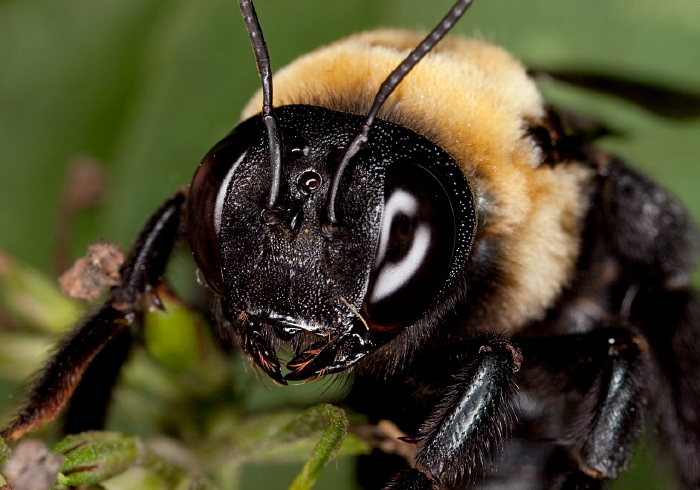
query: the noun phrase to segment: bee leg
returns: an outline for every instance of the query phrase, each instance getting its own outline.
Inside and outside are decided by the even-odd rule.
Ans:
[[[153,304],[160,307],[160,301],[154,291],[161,278],[177,237],[185,198],[184,192],[178,192],[153,215],[142,230],[120,272],[121,276],[120,284],[112,288],[105,304],[91,312],[63,337],[43,371],[38,373],[33,384],[13,420],[0,434],[6,441],[16,439],[43,423],[54,419],[72,395],[91,364],[108,343],[122,341],[135,319],[142,312],[142,298],[145,294]],[[113,382],[117,377],[112,373],[109,382]],[[90,377],[97,376],[94,370]]]
[[[62,434],[73,434],[89,430],[97,430],[104,427],[107,419],[113,388],[117,381],[122,367],[128,358],[132,343],[132,335],[129,329],[120,329],[107,343],[91,362],[82,376],[65,409],[62,418]]]
[[[646,341],[626,328],[601,328],[588,333],[541,339],[522,340],[523,349],[528,359],[536,359],[547,364],[547,369],[560,376],[566,372],[566,379],[576,379],[576,391],[581,395],[572,398],[573,416],[562,435],[566,455],[561,462],[554,465],[553,471],[562,474],[554,488],[569,490],[605,488],[607,479],[616,477],[625,467],[630,457],[634,443],[640,434],[646,413],[646,393],[649,383],[649,346]]]
[[[511,430],[515,417],[512,406],[513,376],[519,369],[522,359],[519,349],[506,339],[492,337],[481,340],[477,353],[464,364],[455,377],[456,381],[445,392],[441,400],[421,427],[417,437],[404,438],[405,442],[417,442],[415,468],[398,474],[387,488],[400,489],[428,489],[437,483],[453,486],[480,475],[499,450],[500,444]]]
[[[580,471],[596,481],[605,478],[614,478],[624,469],[632,451],[633,445],[641,431],[644,418],[646,405],[645,388],[647,384],[648,348],[647,343],[636,337],[626,337],[620,338],[610,337],[607,339],[609,360],[601,372],[581,409],[583,413],[583,420],[589,420],[575,446],[574,454],[578,461]],[[587,487],[564,485],[563,488],[587,488]]]
[[[654,372],[651,387],[655,396],[650,400],[660,415],[660,421],[669,451],[675,457],[680,475],[687,488],[700,488],[700,350],[700,303],[697,293],[688,288],[689,276],[695,264],[700,239],[691,219],[681,205],[665,191],[618,159],[610,158],[602,167],[605,177],[601,193],[601,209],[603,213],[604,232],[612,251],[630,271],[643,281],[652,283],[641,289],[631,308],[630,320],[639,326],[649,343]]]

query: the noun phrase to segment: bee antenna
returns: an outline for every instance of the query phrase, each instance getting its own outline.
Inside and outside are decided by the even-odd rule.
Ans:
[[[267,131],[272,179],[267,204],[268,209],[274,206],[278,198],[281,182],[282,165],[281,158],[281,140],[276,117],[272,113],[273,107],[272,103],[273,97],[272,74],[269,55],[258,18],[251,0],[238,0],[239,7],[243,17],[252,46],[260,79],[262,84],[263,96],[262,117]]]
[[[458,0],[443,19],[439,23],[421,42],[391,73],[384,81],[377,92],[372,106],[359,130],[345,148],[340,158],[338,167],[335,173],[330,187],[327,205],[327,220],[332,225],[337,224],[335,209],[335,202],[342,175],[350,161],[366,142],[375,118],[381,107],[389,96],[404,78],[423,57],[432,50],[435,46],[453,27],[473,2],[473,0]]]

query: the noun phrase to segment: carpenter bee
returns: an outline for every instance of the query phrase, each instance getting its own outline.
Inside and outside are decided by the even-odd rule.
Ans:
[[[364,465],[365,485],[392,488],[603,488],[623,471],[646,421],[659,422],[686,488],[700,486],[700,381],[698,377],[700,312],[695,292],[687,285],[696,247],[696,231],[682,207],[662,189],[621,160],[591,145],[601,126],[545,106],[526,68],[504,51],[488,43],[454,37],[442,39],[472,2],[459,0],[427,38],[407,31],[381,30],[355,35],[301,57],[271,78],[269,60],[251,2],[240,0],[264,87],[244,111],[244,121],[206,155],[187,190],[179,190],[154,213],[140,233],[105,304],[92,311],[62,341],[2,437],[14,440],[57,414],[85,378],[94,378],[103,353],[122,348],[146,302],[161,305],[156,292],[180,230],[184,230],[203,279],[217,298],[215,334],[223,346],[237,345],[278,385],[349,371],[354,379],[346,403],[375,420],[392,419],[406,434],[402,442],[417,447],[412,467],[375,458]],[[288,343],[294,355],[284,363],[277,356],[280,343]]]

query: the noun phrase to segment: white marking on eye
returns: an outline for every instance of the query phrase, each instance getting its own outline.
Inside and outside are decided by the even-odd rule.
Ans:
[[[420,268],[426,258],[431,242],[431,236],[428,226],[419,223],[413,232],[410,249],[398,262],[384,264],[376,280],[376,285],[371,298],[372,302],[378,302],[392,295],[412,278]],[[379,264],[383,262],[388,249],[391,236],[390,231],[395,215],[416,216],[419,205],[418,201],[410,193],[399,190],[392,195],[385,205],[385,216],[380,234],[381,240],[378,247],[378,255],[375,263]]]
[[[230,182],[238,166],[244,158],[246,154],[245,150],[235,163],[231,167],[223,181],[218,191],[215,203],[213,221],[214,219],[214,226],[217,237],[220,231],[222,218],[223,209]]]

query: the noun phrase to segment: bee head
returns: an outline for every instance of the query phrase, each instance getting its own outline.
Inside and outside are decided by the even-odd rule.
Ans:
[[[210,287],[219,295],[224,315],[233,324],[244,350],[277,382],[310,378],[344,370],[395,337],[400,332],[438,306],[465,263],[475,230],[475,211],[469,184],[453,159],[433,143],[409,129],[374,117],[383,101],[418,60],[410,55],[395,71],[404,73],[398,78],[390,76],[378,92],[373,109],[365,117],[308,105],[295,105],[272,108],[271,82],[264,77],[270,69],[266,53],[259,54],[261,35],[252,36],[254,46],[263,81],[263,113],[246,120],[207,154],[193,178],[188,203],[188,226],[190,243],[196,261]],[[292,371],[283,378],[276,350],[280,340],[289,342],[295,355],[286,365]],[[250,22],[250,4],[241,0],[244,17]]]

